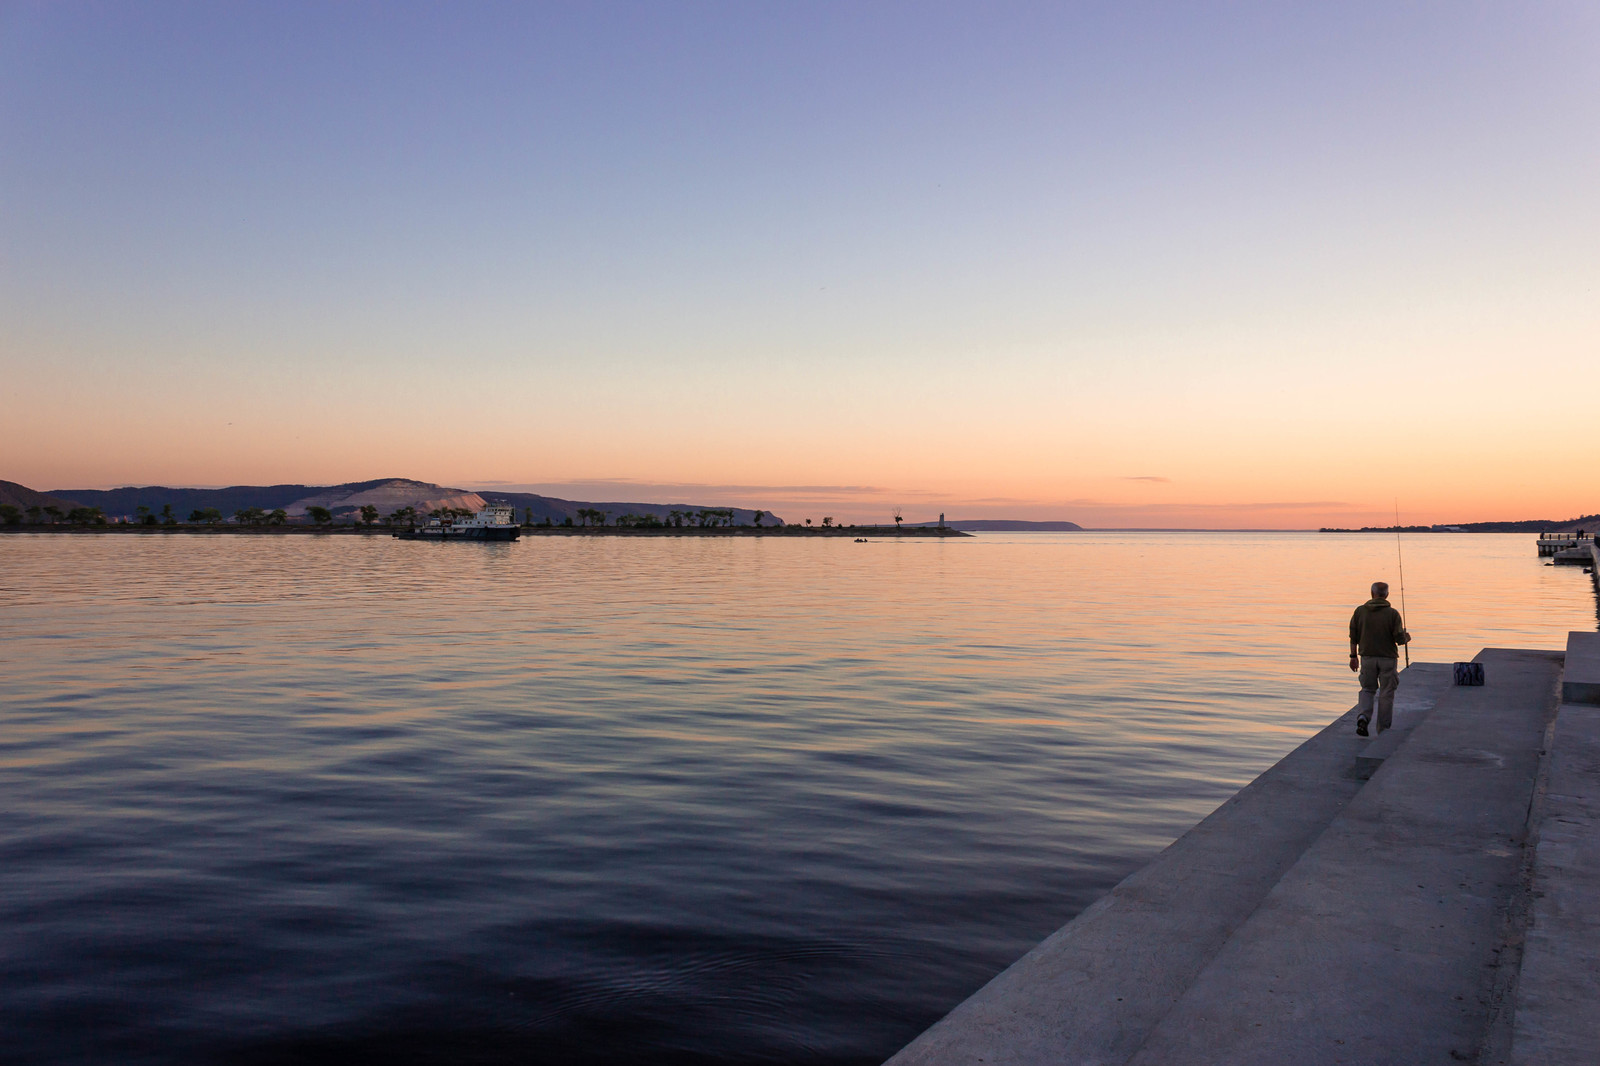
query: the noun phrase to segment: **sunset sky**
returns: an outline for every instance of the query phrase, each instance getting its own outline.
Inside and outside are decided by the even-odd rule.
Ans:
[[[799,518],[1057,517],[1096,526],[1305,527],[1406,522],[1555,517],[1598,511],[1595,363],[1600,340],[1600,7],[1592,3],[517,3],[513,4],[0,2],[0,477],[41,489],[361,480],[398,475],[465,487],[511,486],[573,498],[739,503]]]

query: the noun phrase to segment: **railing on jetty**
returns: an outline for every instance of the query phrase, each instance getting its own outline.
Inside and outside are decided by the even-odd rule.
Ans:
[[[1581,529],[1573,532],[1544,532],[1539,535],[1537,542],[1538,555],[1542,557],[1555,556],[1558,552],[1571,548],[1586,546],[1594,540],[1594,535]]]

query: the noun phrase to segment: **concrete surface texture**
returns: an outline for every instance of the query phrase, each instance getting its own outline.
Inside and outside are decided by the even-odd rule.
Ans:
[[[1522,884],[1522,847],[1547,724],[1553,711],[1561,658],[1554,653],[1485,651],[1486,686],[1448,689],[1432,712],[1269,895],[1162,1021],[1130,1063],[1440,1063],[1477,1060],[1495,1013],[1506,924]]]
[[[1141,869],[1020,960],[889,1061],[896,1066],[939,1063],[1123,1063],[1131,1056],[1237,928],[1359,790],[1395,744],[1423,721],[1450,680],[1451,665],[1416,663],[1403,672],[1395,706],[1395,728],[1366,741],[1356,736],[1353,709],[1280,761]]]
[[[1594,962],[1600,907],[1594,907],[1599,799],[1588,790],[1600,769],[1600,709],[1565,707],[1554,730],[1563,656],[1556,652],[1486,650],[1486,686],[1452,688],[1445,664],[1415,664],[1403,677],[1394,730],[1369,742],[1354,737],[1352,712],[1310,740],[889,1061],[894,1064],[1205,1064],[1510,1062],[1553,1063],[1600,1061],[1600,969]],[[1526,931],[1526,1008],[1517,1007]],[[1559,738],[1558,756],[1543,759],[1551,737]],[[1531,822],[1546,809],[1566,821]],[[1530,892],[1535,868],[1542,899]]]

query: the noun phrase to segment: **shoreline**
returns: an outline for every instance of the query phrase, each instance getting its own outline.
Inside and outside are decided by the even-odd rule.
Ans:
[[[666,527],[660,528],[575,526],[571,527],[522,526],[521,537],[586,537],[601,536],[624,537],[780,537],[925,538],[972,537],[970,533],[949,528],[923,527],[896,529],[892,527]],[[0,535],[38,534],[163,536],[188,534],[207,536],[392,536],[400,529],[392,526],[246,526],[228,525],[206,526],[189,524],[150,526],[123,523],[98,526],[38,525],[0,526]]]

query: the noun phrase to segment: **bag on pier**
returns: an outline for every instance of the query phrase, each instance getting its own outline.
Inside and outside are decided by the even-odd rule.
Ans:
[[[1485,684],[1483,663],[1474,662],[1456,662],[1453,668],[1453,674],[1454,684],[1460,686],[1481,686]]]

